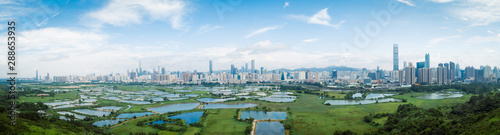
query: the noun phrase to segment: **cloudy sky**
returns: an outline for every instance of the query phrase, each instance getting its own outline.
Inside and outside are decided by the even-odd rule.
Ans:
[[[229,69],[231,64],[240,67],[254,59],[257,67],[263,67],[269,70],[280,68],[321,67],[340,65],[358,68],[374,69],[378,66],[383,69],[392,70],[392,46],[399,43],[400,65],[405,61],[414,62],[424,61],[425,52],[431,55],[431,66],[435,67],[438,63],[453,61],[463,67],[470,65],[477,67],[481,65],[500,66],[500,1],[490,0],[327,0],[165,0],[81,0],[50,0],[41,2],[34,0],[0,0],[0,22],[16,21],[18,60],[18,69],[21,77],[34,77],[37,69],[41,75],[84,75],[92,73],[99,75],[114,73],[125,73],[129,70],[137,68],[140,59],[143,68],[150,70],[158,66],[164,67],[169,71],[208,71],[208,60],[214,60],[214,70]],[[0,25],[0,39],[7,40],[7,22]],[[4,54],[0,62],[1,67],[6,67],[6,47],[1,47],[0,51]],[[5,76],[6,70],[0,70],[0,77]]]

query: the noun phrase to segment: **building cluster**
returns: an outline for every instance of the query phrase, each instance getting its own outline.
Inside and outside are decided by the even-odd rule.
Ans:
[[[475,82],[479,83],[490,82],[498,82],[500,75],[500,71],[497,67],[483,66],[476,68],[468,66],[461,70],[459,63],[450,62],[440,63],[435,67],[431,67],[430,62],[430,54],[425,54],[425,61],[415,63],[403,61],[403,68],[399,69],[399,60],[398,45],[394,43],[393,50],[393,70],[388,71],[377,68],[376,70],[369,70],[365,68],[357,71],[329,71],[313,72],[309,70],[305,71],[284,71],[276,70],[268,71],[264,67],[256,68],[255,60],[250,60],[250,68],[248,62],[239,68],[232,63],[229,70],[213,70],[213,61],[209,60],[209,68],[208,72],[170,71],[160,67],[149,70],[143,69],[139,60],[139,67],[132,70],[128,70],[126,74],[122,74],[118,73],[106,75],[99,75],[91,74],[84,76],[54,76],[51,78],[48,72],[46,77],[39,76],[37,69],[35,80],[42,82],[110,82],[110,83],[119,82],[127,83],[140,82],[164,84],[190,84],[213,83],[229,84],[252,83],[320,83],[328,84],[349,86],[374,85],[401,86],[407,86],[415,84],[448,84],[453,82],[462,83],[468,83]]]

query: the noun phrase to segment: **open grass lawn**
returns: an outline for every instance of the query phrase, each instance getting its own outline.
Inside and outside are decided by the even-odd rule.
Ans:
[[[63,100],[65,99],[74,100],[78,98],[79,98],[78,93],[76,90],[74,90],[69,92],[63,93],[62,92],[59,94],[55,94],[54,97],[32,97],[20,96],[18,101],[23,102],[39,102],[39,101],[44,103],[49,102],[56,102],[53,100]]]
[[[341,94],[341,92],[326,92],[327,93],[329,98],[332,98],[330,97],[335,96],[334,100],[335,99],[344,99],[344,98],[346,94]],[[319,94],[324,93],[325,93],[325,92],[319,91],[314,93],[321,93]]]
[[[238,121],[233,117],[236,113],[236,109],[216,109],[214,110],[210,110],[208,111],[208,115],[204,123],[203,122],[204,125],[202,134],[209,135],[219,134],[230,135],[244,135],[245,133],[244,131],[247,126],[251,125],[251,123]]]
[[[423,108],[432,108],[443,105],[449,105],[459,103],[463,103],[469,100],[472,95],[473,97],[473,94],[465,94],[464,96],[457,98],[439,99],[435,99],[431,100],[415,98],[425,93],[407,93],[403,95],[397,95],[393,96],[394,98],[403,99],[407,99],[409,104],[410,103],[411,103]]]
[[[182,134],[185,135],[195,135],[193,134],[197,133],[201,131],[201,128],[195,127],[188,127],[187,131]]]

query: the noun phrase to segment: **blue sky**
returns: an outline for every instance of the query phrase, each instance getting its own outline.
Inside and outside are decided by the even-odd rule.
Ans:
[[[183,1],[173,0],[147,0],[141,1],[103,0],[61,0],[37,1],[1,0],[0,21],[6,22],[12,20],[18,22],[18,45],[19,69],[22,77],[33,77],[36,69],[45,76],[47,72],[53,75],[74,75],[122,73],[138,67],[138,60],[142,61],[143,68],[150,70],[159,66],[171,71],[208,71],[208,60],[214,60],[214,70],[228,69],[232,63],[239,67],[255,58],[257,67],[263,67],[269,70],[280,68],[321,67],[340,65],[358,68],[374,69],[378,66],[387,70],[392,70],[392,44],[399,44],[400,58],[400,66],[405,61],[413,63],[423,61],[425,53],[431,53],[431,66],[435,67],[439,63],[453,61],[462,67],[483,65],[498,66],[500,59],[500,2],[484,0],[320,0],[190,0]],[[5,38],[7,25],[0,25],[1,36]],[[6,58],[0,60],[1,64],[5,66]],[[6,48],[0,48],[2,52],[6,52]]]

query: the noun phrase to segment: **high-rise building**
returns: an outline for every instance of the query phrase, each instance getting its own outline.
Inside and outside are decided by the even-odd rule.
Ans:
[[[251,71],[249,72],[254,73],[255,73],[255,60],[251,60]]]
[[[470,66],[467,66],[465,69],[464,77],[462,78],[467,79],[469,79],[476,76],[474,74],[475,72],[475,68]]]
[[[377,74],[372,72],[369,72],[367,76],[368,77],[372,80],[377,80]]]
[[[483,71],[484,69],[483,73],[484,71],[484,77],[489,79],[490,78],[492,77],[493,73],[491,66],[487,65],[485,67],[484,65]]]
[[[244,72],[248,72],[248,63],[245,63],[245,68]]]
[[[424,68],[425,68],[425,62],[417,62],[416,65],[416,74],[417,78],[421,76],[417,76],[419,75],[419,69]]]
[[[427,53],[425,55],[425,68],[430,68],[430,55],[431,54]]]
[[[393,70],[399,70],[399,64],[398,49],[398,44],[394,44],[393,47]]]
[[[484,70],[480,69],[476,69],[474,74],[475,76],[474,82],[479,83],[483,83],[485,81],[484,74]]]
[[[407,67],[408,66],[406,61],[404,61],[403,64],[403,69]]]
[[[455,63],[450,61],[449,63],[450,63],[449,73],[450,73],[449,77],[450,81],[454,81],[455,79],[455,77],[456,73],[455,75],[456,66],[455,68]]]
[[[415,74],[415,68],[411,62],[410,61],[407,67],[405,67],[405,84],[409,84],[411,85],[416,83]]]
[[[437,83],[440,84],[447,84],[448,82],[448,77],[447,79],[448,74],[447,76],[448,71],[446,67],[444,67],[442,63],[440,63],[437,68]],[[446,62],[445,64],[447,64]]]
[[[209,62],[209,74],[212,74],[213,72],[213,64],[211,59]]]
[[[36,70],[36,79],[34,80],[38,81],[39,77],[38,79],[38,70]]]
[[[423,77],[422,82],[427,82],[425,83],[431,84],[432,82],[432,70],[428,68],[423,68]]]
[[[166,74],[166,69],[165,68],[161,68],[161,74],[164,75]]]
[[[265,74],[264,71],[264,67],[261,67],[260,72],[262,74],[260,75]]]
[[[139,72],[137,72],[138,76],[141,76],[142,75],[142,71],[141,62],[139,59]]]
[[[230,71],[232,75],[235,75],[236,73],[235,69],[236,71],[234,64],[231,64],[231,70]]]
[[[334,70],[332,72],[332,79],[337,79],[337,72],[338,71]]]
[[[405,80],[404,81],[405,77],[405,73],[404,70],[399,70],[399,83],[400,85],[404,84]]]
[[[450,76],[449,63],[444,63],[444,67],[446,68],[446,73],[447,71],[446,75],[448,76],[444,76],[448,79],[446,80],[449,81],[451,77]]]

